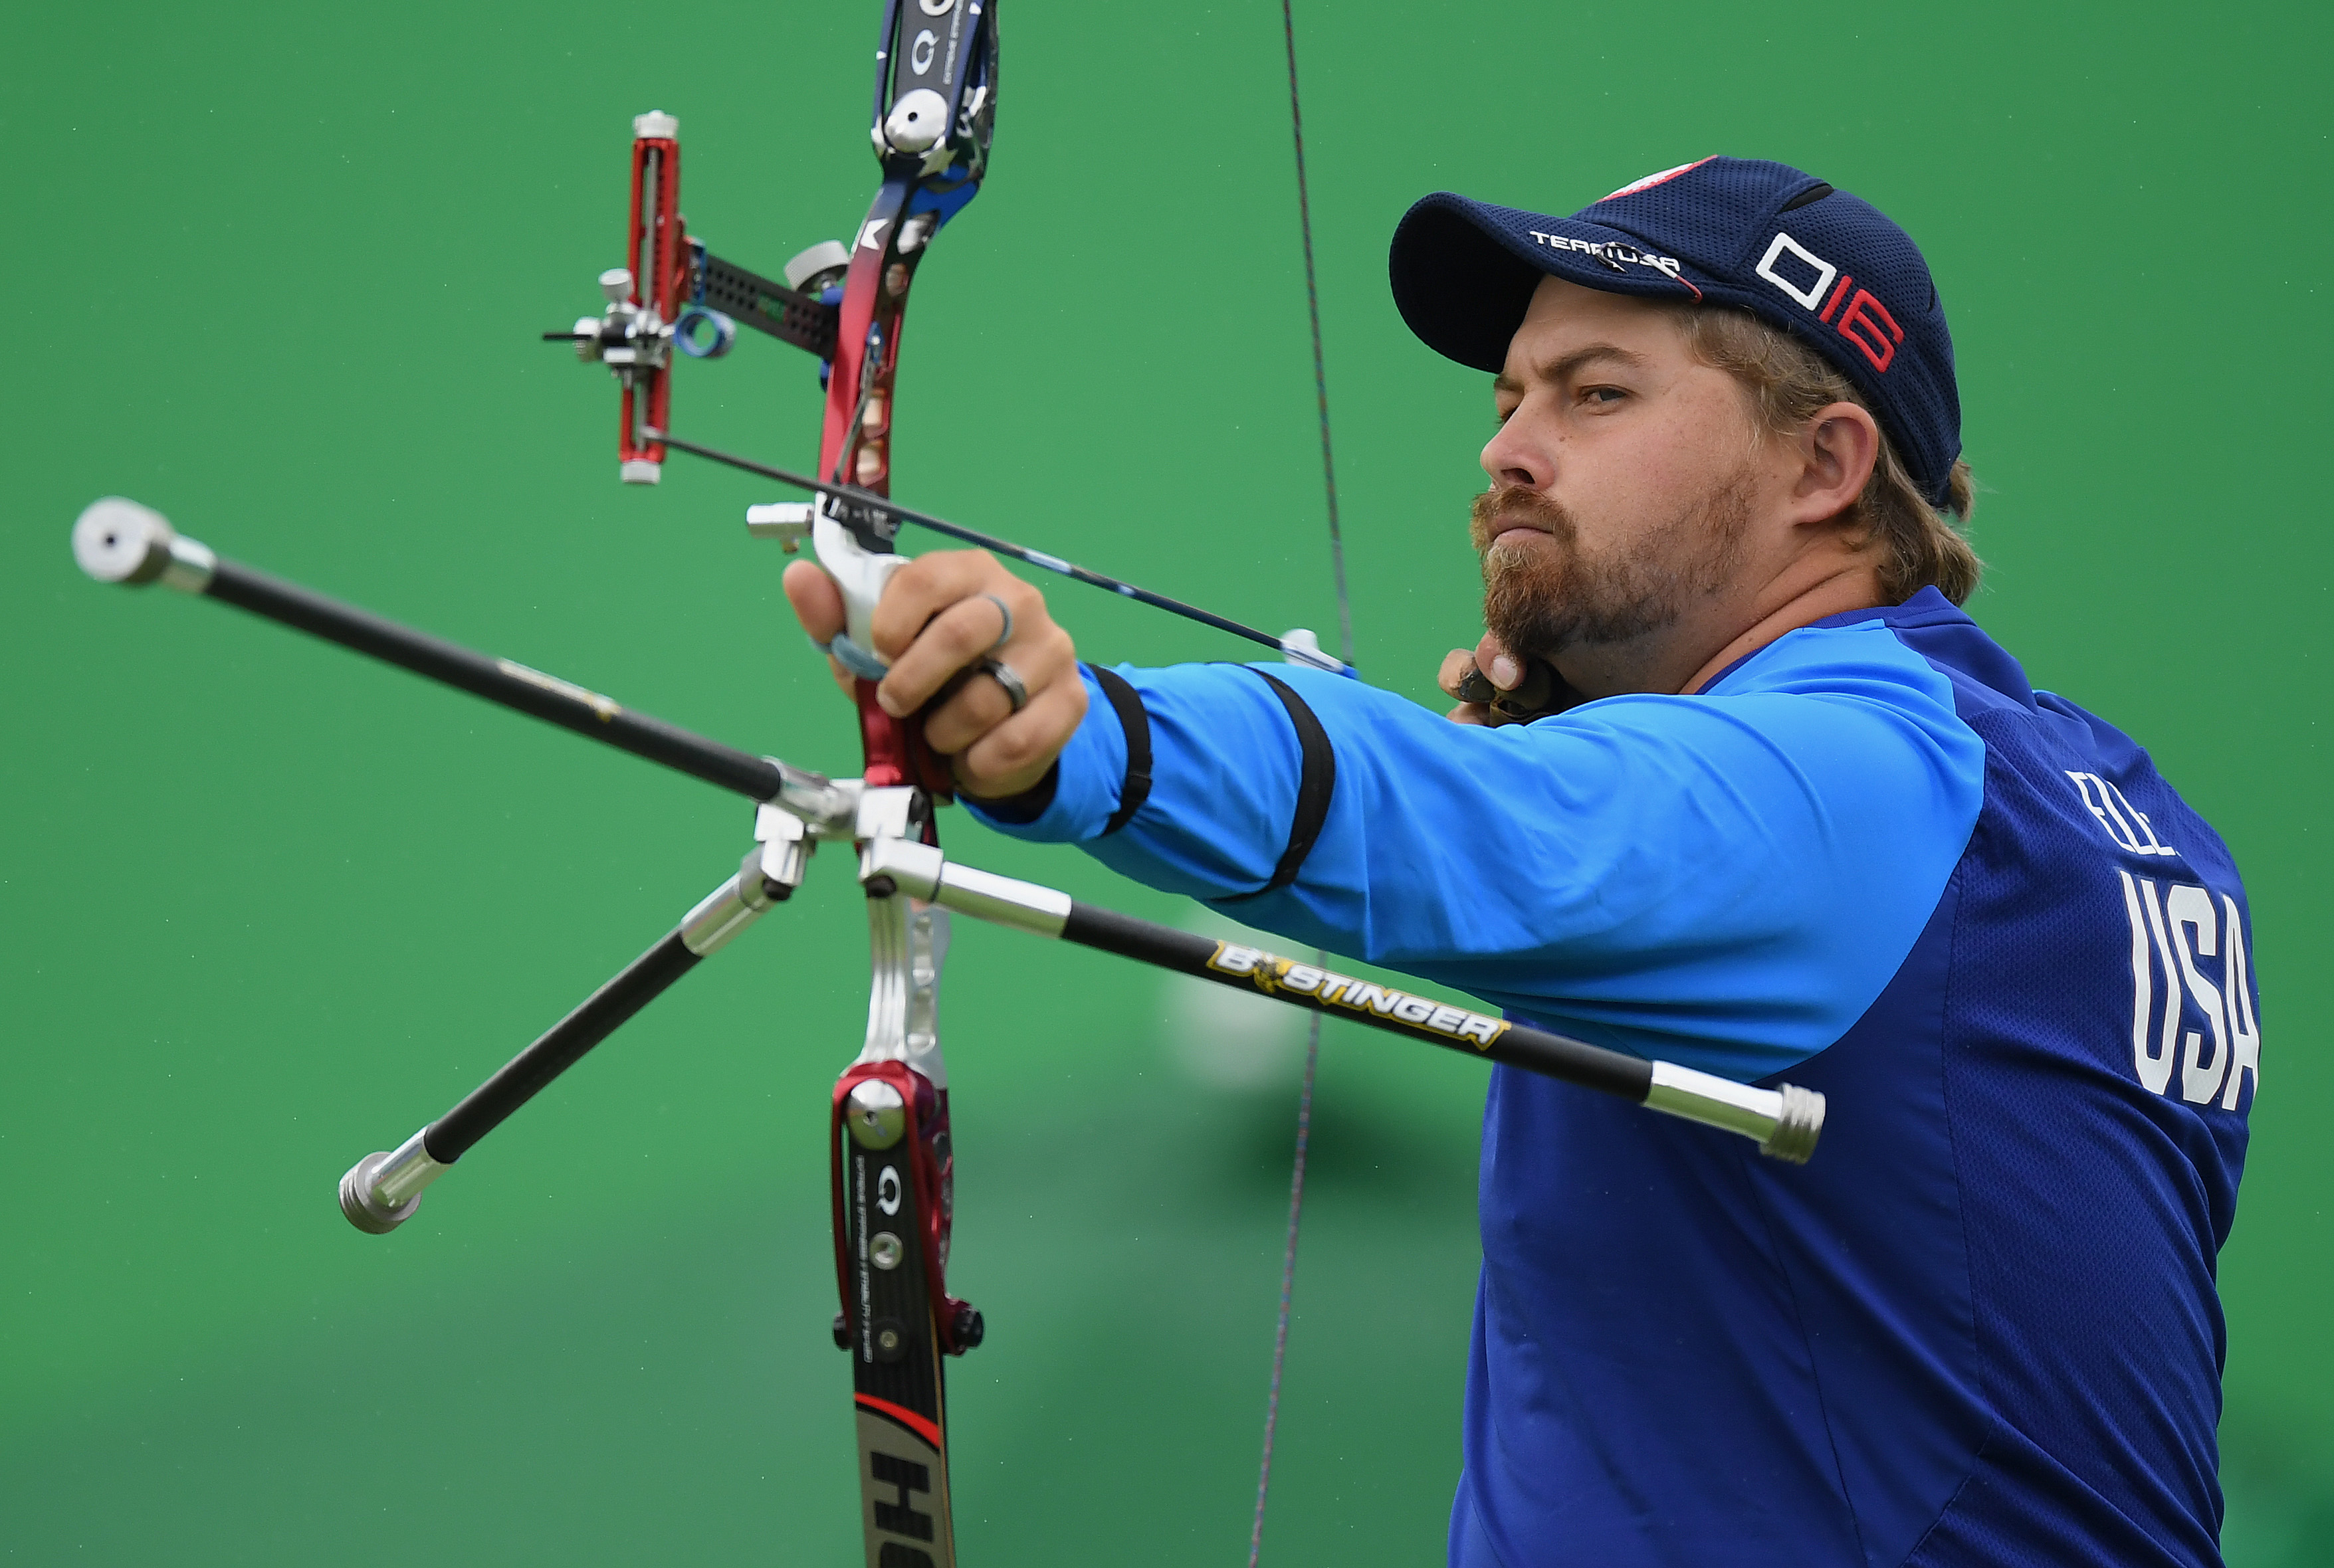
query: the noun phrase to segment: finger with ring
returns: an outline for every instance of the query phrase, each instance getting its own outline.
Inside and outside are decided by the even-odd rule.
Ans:
[[[994,679],[1005,691],[1010,700],[1013,713],[1018,714],[1029,703],[1031,694],[1022,678],[1010,666],[993,657],[983,657],[975,667]]]
[[[1010,609],[999,596],[994,593],[984,592],[979,597],[987,599],[998,608],[1003,620],[999,632],[989,647],[990,653],[1002,647],[1012,638],[1014,627],[1014,617]]]

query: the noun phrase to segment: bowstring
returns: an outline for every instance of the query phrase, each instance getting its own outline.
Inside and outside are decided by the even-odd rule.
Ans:
[[[1355,646],[1336,479],[1314,246],[1311,233],[1292,0],[1282,0],[1295,164],[1307,295],[1317,403],[1326,509],[1342,659],[1352,667]],[[1322,1015],[1316,1011],[1310,1017],[1298,1102],[1289,1205],[1249,1567],[1258,1568],[1266,1516],[1291,1312],[1294,1277],[1302,1218],[1311,1118],[1321,1039]]]
[[[1335,468],[1314,248],[1310,228],[1309,200],[1303,139],[1292,5],[1294,0],[1282,0],[1290,91],[1291,118],[1303,255],[1320,430],[1327,521],[1343,659],[1349,667],[1354,663],[1354,640]]]

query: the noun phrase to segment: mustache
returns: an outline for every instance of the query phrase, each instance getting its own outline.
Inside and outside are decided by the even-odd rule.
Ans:
[[[1510,528],[1524,527],[1548,534],[1567,545],[1577,542],[1577,529],[1573,518],[1561,505],[1538,491],[1521,486],[1501,485],[1479,494],[1471,504],[1470,541],[1479,555],[1488,553],[1499,534]]]

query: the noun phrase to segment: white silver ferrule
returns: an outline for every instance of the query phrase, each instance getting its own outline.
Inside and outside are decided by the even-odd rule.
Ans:
[[[421,1192],[451,1167],[435,1159],[428,1152],[422,1132],[419,1130],[385,1159],[374,1174],[371,1194],[382,1205],[394,1207],[418,1199]]]
[[[764,846],[757,844],[746,857],[738,873],[700,900],[682,920],[679,928],[684,946],[701,958],[722,948],[767,910],[775,901],[763,886],[762,868]]]
[[[1763,1142],[1781,1119],[1781,1096],[1778,1091],[1760,1089],[1658,1060],[1652,1065],[1652,1081],[1645,1102],[1647,1108],[1731,1130]]]
[[[1063,932],[1073,901],[1068,894],[1053,889],[950,862],[942,867],[935,892],[927,896],[945,908],[976,918],[1050,938],[1058,938]]]
[[[217,571],[217,557],[211,550],[200,543],[183,535],[177,535],[169,542],[169,557],[159,579],[167,586],[182,592],[200,593],[207,590]]]
[[[1791,1085],[1773,1090],[1757,1088],[1657,1060],[1652,1066],[1652,1082],[1644,1103],[1647,1108],[1741,1134],[1759,1141],[1762,1153],[1794,1163],[1804,1163],[1813,1150],[1823,1118],[1823,1096]]]
[[[388,1234],[415,1213],[424,1190],[451,1167],[430,1157],[424,1143],[425,1130],[417,1132],[393,1151],[369,1154],[342,1178],[339,1200],[345,1217],[360,1229],[371,1234]]]

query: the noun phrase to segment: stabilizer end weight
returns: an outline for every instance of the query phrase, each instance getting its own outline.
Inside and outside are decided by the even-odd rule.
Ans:
[[[376,1151],[361,1160],[340,1178],[339,1198],[342,1212],[356,1228],[370,1235],[385,1235],[395,1229],[416,1212],[422,1197],[419,1193],[394,1206],[381,1204],[372,1194],[380,1167],[391,1158],[390,1151]]]
[[[71,535],[76,562],[85,573],[100,582],[140,585],[159,581],[184,592],[202,592],[216,571],[216,558],[207,547],[178,534],[162,514],[127,498],[109,495],[89,505],[77,518]]]

